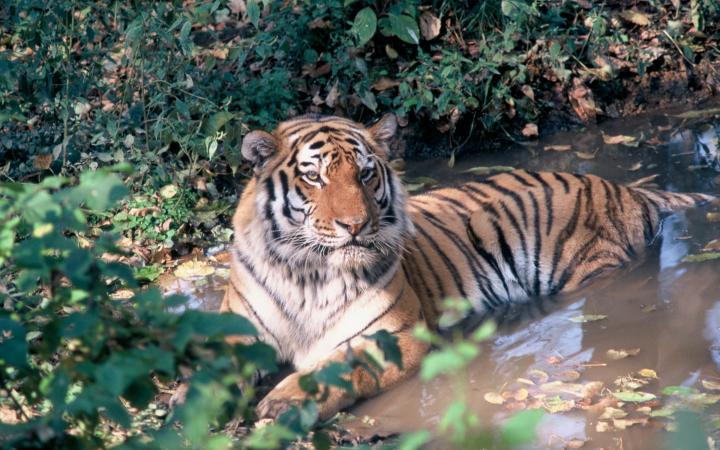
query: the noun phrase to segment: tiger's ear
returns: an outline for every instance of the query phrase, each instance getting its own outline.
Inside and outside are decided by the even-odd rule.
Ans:
[[[271,157],[277,152],[278,148],[277,142],[274,136],[264,131],[256,130],[247,134],[242,141],[241,153],[243,157],[253,165],[255,174],[259,173],[267,161]]]
[[[391,113],[385,115],[375,124],[369,129],[375,140],[381,144],[387,144],[395,135],[398,127],[396,116]]]

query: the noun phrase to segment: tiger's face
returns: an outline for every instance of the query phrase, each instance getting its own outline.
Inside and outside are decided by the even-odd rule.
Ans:
[[[243,140],[243,156],[255,164],[256,178],[255,201],[257,213],[267,228],[266,237],[269,249],[293,267],[312,268],[317,264],[325,264],[342,268],[358,268],[370,266],[381,258],[400,253],[405,235],[410,227],[405,211],[405,193],[397,176],[387,164],[387,141],[395,134],[396,122],[395,116],[387,116],[371,128],[337,117],[303,116],[282,123],[271,133],[253,131]]]

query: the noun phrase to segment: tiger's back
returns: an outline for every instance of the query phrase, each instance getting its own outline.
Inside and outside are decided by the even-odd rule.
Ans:
[[[658,233],[662,213],[691,206],[713,197],[698,194],[680,194],[622,186],[592,175],[579,175],[566,173],[513,171],[453,188],[440,189],[411,197],[408,206],[417,232],[403,264],[406,275],[426,307],[426,317],[437,316],[437,302],[447,297],[469,298],[477,310],[490,310],[509,302],[574,290],[595,277],[624,266],[644,250]]]

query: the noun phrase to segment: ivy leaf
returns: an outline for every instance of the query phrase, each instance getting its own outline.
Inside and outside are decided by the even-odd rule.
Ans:
[[[351,30],[351,32],[357,39],[357,45],[361,47],[371,40],[376,32],[377,26],[377,18],[375,13],[372,8],[366,7],[359,11],[355,17]]]

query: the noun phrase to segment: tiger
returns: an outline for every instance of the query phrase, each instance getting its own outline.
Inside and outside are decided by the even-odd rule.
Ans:
[[[254,130],[244,137],[240,153],[254,168],[232,219],[234,231],[229,282],[220,310],[245,316],[256,326],[259,339],[275,348],[279,362],[289,363],[295,370],[275,386],[255,407],[258,418],[274,418],[305,397],[299,383],[302,376],[331,362],[344,360],[349,351],[359,355],[378,350],[375,342],[365,337],[383,329],[393,336],[401,351],[401,364],[388,364],[379,376],[361,365],[349,373],[353,392],[332,388],[318,405],[319,418],[326,419],[360,399],[378,394],[416,373],[430,345],[414,336],[413,329],[420,324],[437,330],[442,300],[453,297],[469,299],[476,313],[484,313],[510,303],[576,290],[591,280],[628,265],[659,233],[662,215],[712,200],[712,195],[674,193],[617,184],[592,175],[514,170],[463,184],[409,196],[399,176],[388,163],[389,144],[398,130],[396,116],[389,114],[370,127],[336,116],[304,115],[280,123],[272,132]],[[248,342],[248,337],[228,336],[232,342]]]

